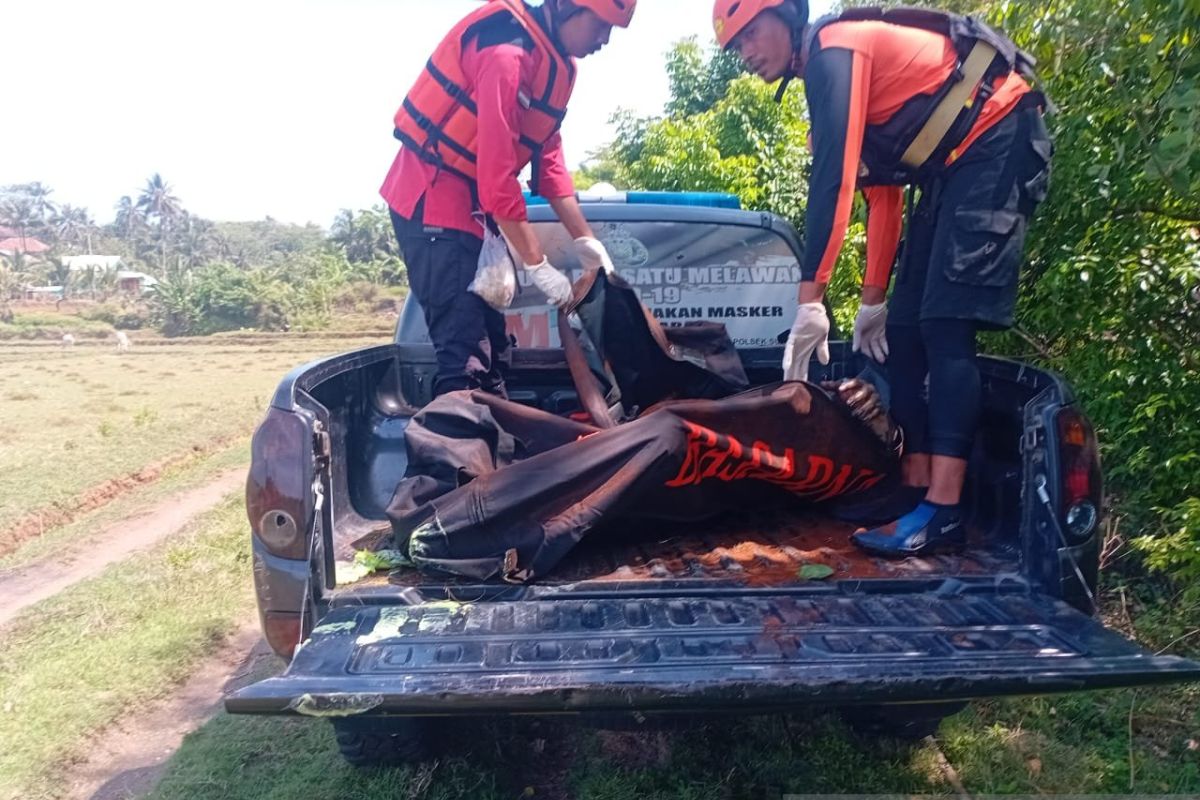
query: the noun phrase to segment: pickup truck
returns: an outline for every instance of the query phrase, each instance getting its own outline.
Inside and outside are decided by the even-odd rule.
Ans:
[[[429,727],[443,717],[570,713],[596,726],[655,726],[697,715],[835,708],[858,728],[898,736],[923,737],[972,699],[1154,684],[1200,678],[1200,664],[1150,652],[1103,626],[1095,617],[1103,482],[1094,431],[1063,378],[1024,363],[982,357],[985,407],[966,490],[971,534],[967,552],[893,563],[856,553],[847,538],[855,527],[821,512],[784,516],[753,510],[691,529],[656,527],[584,542],[553,573],[529,586],[441,577],[400,565],[356,580],[337,574],[363,544],[390,534],[385,508],[406,471],[405,428],[417,409],[430,401],[435,364],[421,310],[411,297],[403,308],[393,343],[337,355],[299,367],[283,379],[255,436],[247,499],[258,607],[266,640],[289,664],[286,671],[228,696],[231,713],[315,716],[332,720],[343,755],[355,764],[412,760],[428,755]],[[774,215],[743,210],[728,196],[632,194],[583,199],[586,214],[625,277],[664,326],[709,319],[726,324],[753,385],[779,380],[783,338],[794,315],[801,239],[789,224]],[[559,344],[555,313],[535,289],[524,286],[507,317],[514,348],[509,384],[511,399],[557,413],[578,413],[581,407]],[[552,261],[579,274],[571,243],[545,206],[532,206],[531,215]],[[829,366],[812,363],[812,380],[837,380],[871,369],[845,342],[834,342]],[[825,581],[803,578],[813,558],[835,569]]]

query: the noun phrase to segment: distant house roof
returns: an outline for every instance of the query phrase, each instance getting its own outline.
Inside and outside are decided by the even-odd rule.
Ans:
[[[78,256],[66,256],[61,258],[61,263],[71,271],[82,271],[90,269],[96,269],[107,270],[115,268],[120,264],[123,259],[119,256],[89,255],[82,255]]]
[[[136,280],[141,282],[146,287],[150,287],[158,284],[158,280],[153,276],[142,272],[125,270],[118,270],[116,277],[118,281]]]
[[[0,240],[0,252],[11,254],[18,252],[29,254],[43,253],[51,249],[50,246],[36,239],[29,237],[22,238],[18,236],[14,236]]]

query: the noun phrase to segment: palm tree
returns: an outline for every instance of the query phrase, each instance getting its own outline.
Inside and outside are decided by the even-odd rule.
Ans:
[[[212,222],[189,214],[185,211],[182,215],[178,230],[179,235],[177,242],[181,264],[188,268],[198,267],[215,259],[222,251],[220,239]]]
[[[121,197],[115,206],[116,214],[113,226],[117,232],[127,243],[132,244],[135,238],[139,235],[146,224],[145,214],[130,196],[126,195]]]
[[[24,193],[30,200],[39,225],[46,225],[55,214],[57,210],[56,206],[49,198],[53,190],[39,182],[32,182],[21,187]]]
[[[349,249],[353,242],[356,228],[354,212],[349,209],[342,209],[337,214],[331,226],[329,238],[333,243],[344,250]]]
[[[51,284],[61,286],[62,288],[62,300],[68,299],[70,293],[72,276],[70,268],[59,259],[55,258],[50,260],[50,268],[47,277]]]
[[[172,220],[182,212],[182,207],[179,199],[172,194],[173,187],[166,183],[160,174],[156,173],[148,180],[139,197],[138,205],[145,210],[148,216],[153,217]]]
[[[61,207],[51,221],[59,241],[71,245],[80,246],[86,243],[88,255],[92,253],[91,238],[94,228],[94,223],[85,208],[75,207],[68,204]]]
[[[28,229],[36,224],[37,220],[33,202],[29,197],[20,194],[11,196],[0,205],[0,221],[7,227],[17,229],[23,248],[28,234]]]
[[[167,249],[169,234],[177,218],[181,215],[183,210],[179,199],[172,194],[172,187],[166,183],[159,173],[155,173],[147,182],[136,203],[148,219],[152,218],[157,221],[161,254],[160,267],[165,273],[167,269]]]
[[[393,236],[389,219],[380,207],[365,209],[356,214],[348,209],[341,210],[335,218],[331,228],[329,240],[343,251],[348,261],[358,264],[388,259],[395,255],[396,247],[393,243]]]

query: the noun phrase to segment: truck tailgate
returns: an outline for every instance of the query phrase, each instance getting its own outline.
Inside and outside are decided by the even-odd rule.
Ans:
[[[711,598],[618,598],[339,608],[325,617],[284,674],[247,687],[226,699],[229,712],[342,716],[364,713],[451,714],[546,712],[628,709],[660,711],[943,700],[1140,685],[1200,679],[1200,664],[1176,657],[1154,655],[1058,600],[1030,593],[842,594],[832,585],[827,593],[760,594]]]

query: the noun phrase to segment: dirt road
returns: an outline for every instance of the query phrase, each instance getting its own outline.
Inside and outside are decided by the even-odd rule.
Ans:
[[[74,800],[127,800],[145,795],[153,789],[162,775],[167,762],[187,734],[199,728],[217,712],[224,694],[244,682],[262,660],[275,658],[261,638],[257,620],[246,620],[220,648],[199,665],[185,683],[168,691],[161,701],[133,711],[121,722],[96,736],[96,747],[86,761],[67,770],[70,782],[68,797]]]
[[[155,786],[167,761],[187,734],[203,725],[218,709],[225,691],[253,672],[262,660],[274,658],[262,640],[257,619],[245,619],[192,672],[182,684],[164,688],[160,699],[131,710],[119,722],[96,734],[85,762],[64,766],[61,783],[70,798],[112,800],[142,796]],[[246,469],[241,467],[224,471],[204,485],[168,497],[141,513],[104,527],[95,534],[70,544],[52,558],[0,574],[0,591],[8,602],[0,611],[0,628],[20,617],[28,608],[182,532],[193,519],[213,508],[244,484]]]
[[[96,534],[76,542],[53,558],[14,570],[0,573],[0,596],[6,597],[6,604],[0,608],[0,628],[18,617],[24,609],[50,597],[79,582],[100,574],[109,566],[147,549],[179,532],[190,520],[213,507],[231,492],[244,483],[246,472],[244,467],[223,472],[208,484],[166,499],[142,514],[107,526]]]

